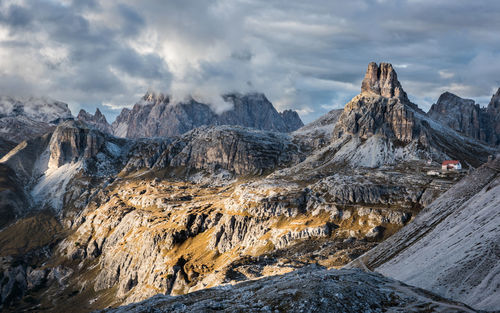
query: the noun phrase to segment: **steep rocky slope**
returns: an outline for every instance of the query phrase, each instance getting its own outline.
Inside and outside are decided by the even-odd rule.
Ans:
[[[433,202],[408,225],[390,238],[352,263],[350,267],[356,266],[373,269],[385,275],[405,282],[409,284],[430,290],[442,296],[466,303],[478,309],[493,310],[500,308],[499,288],[500,284],[500,248],[498,244],[500,240],[500,158],[487,163],[465,178]]]
[[[98,107],[94,115],[93,115],[89,113],[82,109],[79,113],[77,117],[77,120],[84,122],[88,125],[92,126],[104,133],[111,134],[113,133],[111,126],[107,121],[105,116],[101,113],[101,112]]]
[[[443,299],[426,291],[405,285],[397,281],[386,278],[382,276],[357,270],[326,270],[318,266],[309,266],[288,274],[266,278],[232,285],[226,285],[188,294],[183,296],[171,297],[159,295],[143,302],[105,311],[118,313],[125,312],[210,312],[214,311],[223,312],[336,312],[449,312],[453,311],[470,312],[475,312],[462,304]]]
[[[331,110],[331,111],[312,122],[296,130],[292,134],[296,139],[308,145],[310,149],[317,149],[329,144],[331,141],[333,133],[333,129],[343,111],[342,109]]]
[[[1,158],[16,146],[16,144],[14,142],[4,139],[0,137],[0,158]]]
[[[433,104],[428,113],[428,116],[441,123],[465,135],[485,142],[493,145],[497,144],[498,131],[495,129],[497,121],[493,109],[494,105],[490,105],[490,109],[480,107],[479,104],[475,104],[473,100],[461,98],[449,92],[444,92],[439,98],[436,104]],[[492,103],[495,101],[492,98]]]
[[[0,229],[21,216],[25,211],[28,206],[27,198],[21,184],[16,176],[15,172],[7,166],[0,164]]]
[[[30,139],[43,134],[53,129],[53,126],[62,120],[71,119],[72,116],[67,104],[61,102],[43,98],[37,98],[17,99],[5,96],[0,96],[0,137],[13,142],[18,143],[24,140]]]
[[[419,160],[431,159],[440,160],[452,158],[460,159],[465,164],[477,166],[486,160],[487,156],[495,150],[484,145],[432,120],[414,104],[409,101],[407,96],[397,79],[397,75],[390,64],[382,63],[378,66],[374,63],[370,63],[362,84],[361,94],[355,97],[345,106],[344,110],[335,126],[332,145],[336,151],[334,157],[337,161],[344,160],[356,166],[376,167],[384,164],[400,162],[407,160]]]
[[[495,143],[493,144],[500,145],[500,87],[492,97],[490,102],[488,105],[487,109],[488,113],[491,117],[494,126],[493,128],[496,135],[496,142],[492,142]]]
[[[178,103],[170,103],[170,97],[162,94],[147,93],[131,110],[125,108],[112,125],[115,136],[131,138],[152,137],[166,137],[179,135],[200,126],[207,125],[237,125],[259,129],[283,132],[289,132],[295,130],[303,125],[296,112],[290,111],[279,113],[263,94],[230,94],[223,97],[224,101],[232,104],[233,108],[217,115],[209,105],[192,100]]]

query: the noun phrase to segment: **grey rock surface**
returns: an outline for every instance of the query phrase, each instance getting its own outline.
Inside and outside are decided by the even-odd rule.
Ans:
[[[101,113],[101,112],[98,107],[94,115],[93,115],[89,113],[82,109],[79,113],[77,117],[77,120],[85,122],[86,124],[95,128],[102,132],[109,134],[113,133],[111,126],[107,121],[105,116]]]
[[[445,125],[469,137],[483,141],[489,144],[498,145],[499,126],[498,113],[498,104],[495,110],[495,97],[494,95],[488,108],[482,108],[472,100],[461,98],[449,92],[446,92],[441,95],[436,103],[432,105],[427,115]]]
[[[64,120],[73,118],[67,104],[65,103],[44,98],[31,98],[19,99],[6,96],[0,96],[0,136],[4,139],[17,143],[42,135],[52,130],[55,125]]]
[[[445,297],[465,303],[477,309],[486,310],[497,310],[500,306],[498,291],[500,277],[499,246],[500,235],[498,228],[500,217],[500,155],[495,159],[485,164],[444,193],[421,212],[414,220],[393,236],[347,266],[373,269],[383,274],[416,286],[430,290]]]
[[[148,93],[130,110],[125,108],[112,125],[115,136],[131,138],[152,137],[169,137],[179,135],[204,125],[236,125],[254,128],[262,130],[270,130],[282,132],[289,132],[295,130],[303,125],[296,112],[290,111],[279,113],[263,94],[230,94],[223,96],[224,101],[232,104],[232,108],[219,114],[215,113],[209,105],[192,100],[172,104],[170,97],[160,94]]]
[[[405,285],[397,281],[389,279],[377,274],[363,272],[359,270],[327,270],[317,266],[309,266],[288,274],[260,279],[232,285],[226,285],[191,293],[187,295],[174,297],[159,295],[145,301],[114,309],[102,311],[119,313],[124,312],[209,312],[213,311],[226,312],[371,312],[401,311],[410,312],[419,312],[424,307],[431,307],[437,312],[452,310],[467,312],[474,312],[466,306],[440,298],[423,290]]]

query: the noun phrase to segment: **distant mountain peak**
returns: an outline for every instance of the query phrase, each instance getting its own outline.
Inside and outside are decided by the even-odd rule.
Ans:
[[[148,90],[142,98],[142,100],[148,103],[167,103],[170,101],[170,97],[166,94],[159,92],[152,91]]]
[[[500,126],[496,127],[500,118],[495,117],[499,115],[500,109],[499,103],[497,110],[493,109],[495,96],[494,94],[491,101],[487,109],[480,107],[474,100],[462,98],[450,92],[443,92],[436,103],[432,105],[427,115],[436,121],[451,128],[460,133],[472,138],[480,140],[491,145],[497,145],[500,137]],[[498,100],[500,103],[500,94]]]
[[[406,93],[399,82],[395,71],[390,63],[380,63],[378,66],[375,62],[371,62],[368,66],[361,88],[361,93],[371,93],[388,98],[399,98],[404,101],[409,101]]]
[[[134,138],[153,137],[168,137],[180,135],[195,128],[206,125],[236,125],[264,130],[284,132],[290,132],[304,126],[297,113],[288,112],[279,113],[263,93],[230,93],[222,95],[223,100],[233,104],[232,108],[219,114],[215,113],[209,104],[199,102],[193,99],[176,103],[170,103],[170,96],[160,93],[148,91],[131,110],[123,110],[112,125],[114,135],[120,137]]]
[[[96,110],[94,116],[83,109],[81,109],[77,117],[77,120],[84,122],[88,125],[93,127],[101,131],[110,134],[114,133],[112,132],[111,126],[107,121],[106,117],[102,114],[98,107]]]

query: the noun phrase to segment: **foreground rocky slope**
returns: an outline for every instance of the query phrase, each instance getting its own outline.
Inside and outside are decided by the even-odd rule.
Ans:
[[[494,160],[487,163],[465,178],[437,199],[416,217],[414,221],[390,238],[352,263],[350,267],[356,266],[372,269],[385,275],[434,292],[442,296],[466,303],[478,309],[495,310],[500,308],[499,288],[500,282],[500,248],[498,244],[500,240],[500,159],[500,155]]]
[[[143,302],[105,311],[118,313],[125,312],[210,312],[214,311],[225,312],[380,312],[475,312],[462,304],[443,299],[426,291],[405,285],[397,281],[376,274],[363,272],[359,270],[327,270],[318,266],[308,266],[292,273],[231,285],[226,285],[192,293],[184,296],[172,297],[159,295]]]
[[[171,97],[162,94],[148,93],[130,110],[125,108],[112,124],[113,132],[116,136],[131,138],[154,137],[166,137],[179,135],[195,128],[205,125],[236,125],[264,130],[269,130],[283,132],[291,132],[304,125],[296,112],[289,110],[279,113],[263,94],[256,93],[243,95],[239,94],[229,94],[222,97],[232,108],[219,114],[215,113],[213,108],[206,104],[198,102],[192,99],[188,101],[177,103],[171,103]]]

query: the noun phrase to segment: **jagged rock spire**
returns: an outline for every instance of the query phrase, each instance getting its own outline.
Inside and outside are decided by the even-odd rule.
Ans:
[[[406,94],[397,78],[397,75],[391,64],[387,63],[381,63],[378,65],[374,62],[370,62],[362,83],[361,89],[361,93],[371,93],[389,98],[398,98],[405,101],[409,101]]]

